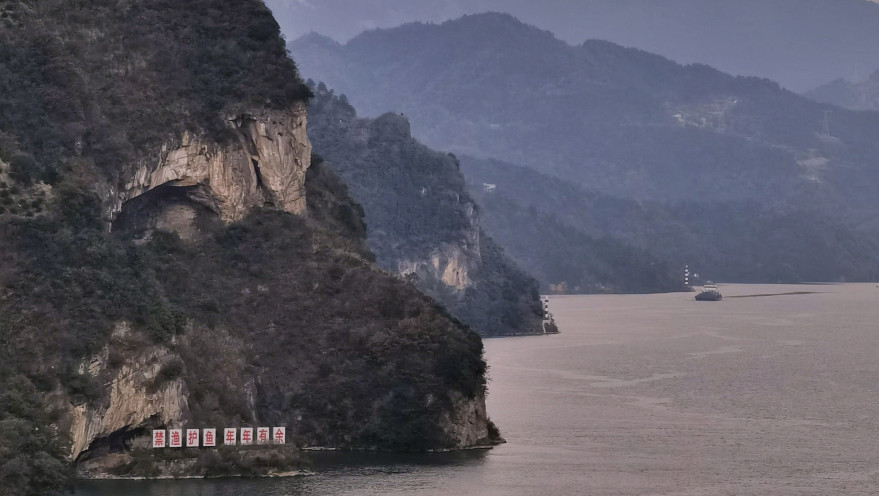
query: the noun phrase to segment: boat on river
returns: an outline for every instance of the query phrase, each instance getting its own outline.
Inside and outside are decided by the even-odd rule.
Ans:
[[[703,287],[701,292],[696,295],[695,298],[698,301],[720,301],[722,298],[722,296],[718,289],[716,284],[712,282],[708,281]]]

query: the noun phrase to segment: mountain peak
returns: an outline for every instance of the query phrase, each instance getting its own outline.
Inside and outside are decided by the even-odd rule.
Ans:
[[[447,28],[468,30],[471,29],[476,29],[479,34],[486,34],[517,33],[521,35],[538,36],[559,43],[564,43],[557,39],[553,33],[524,22],[510,14],[492,11],[482,13],[466,15],[459,18],[450,20],[443,23],[439,26]]]
[[[328,48],[334,49],[341,47],[341,44],[335,40],[329,37],[314,31],[312,31],[304,35],[303,35],[296,39],[291,44],[299,46],[308,46]]]
[[[502,12],[492,11],[466,15],[459,18],[448,20],[442,24],[452,24],[475,23],[482,25],[489,24],[504,25],[522,27],[532,27],[510,14]]]
[[[384,42],[414,48],[433,45],[440,41],[447,43],[449,39],[456,40],[456,44],[489,43],[493,45],[504,45],[526,43],[532,43],[540,45],[567,46],[567,44],[557,39],[552,33],[528,24],[509,14],[497,12],[485,12],[467,15],[438,24],[418,22],[408,23],[394,28],[376,29],[362,33],[348,42],[347,47],[371,45]]]

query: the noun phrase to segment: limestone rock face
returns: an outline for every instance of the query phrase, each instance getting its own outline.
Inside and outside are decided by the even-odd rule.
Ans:
[[[441,266],[444,266],[441,273],[441,280],[447,285],[455,288],[459,290],[466,288],[470,283],[469,277],[466,265],[463,263],[461,250],[455,250],[444,260],[437,254],[432,259],[432,264],[438,273]]]
[[[161,382],[160,371],[170,363],[179,358],[163,347],[151,346],[138,351],[136,355],[128,357],[127,361],[112,377],[108,400],[99,404],[90,403],[71,407],[70,416],[71,458],[75,459],[95,440],[122,429],[134,429],[146,426],[148,422],[154,422],[158,425],[179,426],[188,411],[188,396],[185,385],[179,377]],[[90,374],[101,377],[105,372],[107,355],[92,359],[88,366]],[[126,324],[120,324],[116,333],[126,333]]]
[[[484,397],[468,398],[458,393],[452,393],[452,399],[453,407],[444,419],[444,429],[454,444],[454,448],[458,449],[492,445],[505,442],[497,434],[496,430],[490,427],[491,423],[486,412],[485,401]]]
[[[468,253],[461,245],[444,244],[434,251],[428,259],[412,260],[402,260],[398,262],[397,272],[404,276],[415,274],[422,280],[434,280],[439,281],[446,286],[457,291],[463,291],[471,284],[470,273],[471,268],[475,265],[473,253]]]
[[[478,216],[472,204],[467,204],[467,217],[469,226],[463,233],[461,240],[457,243],[442,243],[427,258],[399,260],[397,264],[397,272],[401,275],[417,274],[421,280],[432,281],[439,281],[450,289],[460,292],[464,290],[472,284],[471,273],[479,268],[482,262],[480,243],[480,232]]]
[[[306,208],[304,183],[306,171],[310,164],[312,148],[306,133],[306,107],[300,103],[287,110],[263,110],[226,117],[227,124],[234,138],[221,143],[205,136],[185,134],[179,143],[165,146],[156,162],[140,165],[117,191],[110,191],[112,199],[108,214],[111,220],[122,210],[124,203],[162,185],[177,186],[199,186],[197,195],[193,199],[215,211],[225,221],[234,221],[243,217],[251,208],[268,204],[290,213],[301,214]]]

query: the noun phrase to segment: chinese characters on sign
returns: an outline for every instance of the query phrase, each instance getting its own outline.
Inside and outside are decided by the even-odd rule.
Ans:
[[[153,430],[152,443],[153,448],[164,448],[166,444],[165,435],[165,430]]]
[[[241,428],[241,445],[248,445],[252,444],[253,440],[253,428]]]
[[[169,447],[176,448],[182,447],[182,443],[183,433],[182,429],[172,429],[168,431],[169,443]]]
[[[202,445],[206,447],[212,447],[216,446],[216,429],[203,429],[203,436]]]
[[[187,429],[186,432],[187,439],[186,440],[186,447],[199,447],[199,429]]]
[[[224,445],[235,445],[237,442],[237,428],[224,428]]]
[[[266,444],[270,441],[269,434],[269,427],[259,427],[257,431],[257,444]]]
[[[159,448],[169,447],[174,448],[184,447],[184,438],[186,447],[214,447],[218,446],[217,429],[212,428],[204,429],[186,429],[152,430],[152,448]],[[222,445],[251,445],[255,443],[260,445],[271,444],[279,445],[286,444],[286,427],[262,427],[256,428],[245,427],[241,428],[223,428]],[[240,444],[238,435],[240,430]]]
[[[274,444],[285,444],[285,427],[275,427],[271,430],[273,431],[272,438]]]

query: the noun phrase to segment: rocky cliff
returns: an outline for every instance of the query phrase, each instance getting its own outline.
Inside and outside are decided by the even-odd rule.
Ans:
[[[109,215],[112,219],[120,212],[126,202],[162,185],[195,187],[189,195],[192,199],[205,205],[226,221],[240,220],[252,208],[268,204],[290,213],[301,214],[305,209],[305,174],[311,160],[311,147],[306,130],[306,110],[304,104],[298,103],[285,110],[264,110],[254,113],[241,113],[224,118],[234,138],[221,143],[206,136],[195,136],[185,133],[179,143],[163,145],[159,158],[154,163],[141,165],[112,198]]]
[[[397,273],[405,277],[415,276],[420,279],[437,279],[450,288],[460,291],[464,290],[472,284],[469,274],[471,265],[475,265],[478,260],[478,251],[467,250],[460,245],[444,244],[438,247],[427,260],[421,259],[405,259],[397,261]]]
[[[154,426],[164,425],[173,428],[181,427],[189,409],[188,402],[189,392],[180,377],[169,377],[168,382],[162,382],[160,377],[173,367],[180,365],[180,358],[167,347],[146,342],[131,342],[133,332],[129,323],[120,321],[111,337],[111,344],[105,345],[99,353],[84,363],[80,374],[102,379],[109,386],[102,400],[76,405],[67,402],[62,405],[69,409],[70,457],[75,460],[99,439],[107,441],[104,447],[108,449],[110,436]],[[125,340],[131,347],[117,370],[113,370],[108,364],[110,345],[117,346]],[[114,348],[115,353],[121,352]]]
[[[462,228],[457,239],[452,239],[429,246],[427,251],[404,254],[400,254],[396,260],[381,260],[391,267],[396,262],[396,273],[408,278],[414,277],[423,283],[433,282],[442,284],[449,289],[462,292],[478,283],[478,275],[475,281],[470,273],[478,274],[483,263],[480,237],[482,233],[475,205],[466,198],[460,198],[459,203],[464,215],[462,217]]]
[[[261,1],[131,2],[21,2],[0,5],[0,65],[7,69],[0,77],[0,324],[0,487],[10,494],[45,494],[63,484],[72,459],[84,473],[144,476],[258,474],[296,462],[298,446],[423,450],[463,447],[484,441],[489,422],[484,413],[485,373],[481,339],[419,291],[376,267],[365,245],[362,211],[333,172],[312,162],[304,106],[309,94],[286,53],[275,22]],[[288,447],[259,457],[236,450],[161,452],[145,448],[150,429],[261,426],[286,426]]]

